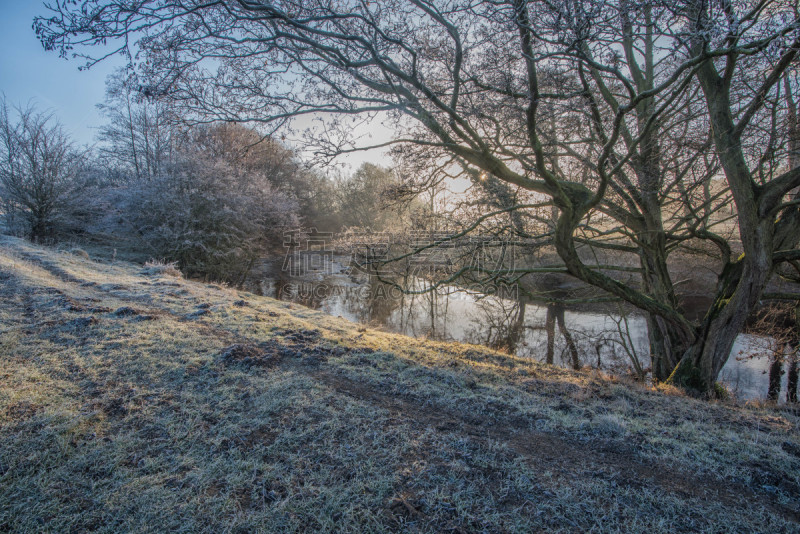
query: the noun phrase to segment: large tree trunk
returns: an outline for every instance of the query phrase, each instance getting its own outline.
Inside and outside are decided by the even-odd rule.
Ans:
[[[643,291],[654,299],[674,309],[679,307],[667,263],[666,239],[660,213],[654,210],[645,216],[644,230],[637,235],[640,249],[639,255],[642,274]],[[660,316],[654,313],[648,313],[646,317],[653,378],[657,381],[665,381],[677,364],[685,347],[682,343],[680,334]]]
[[[563,305],[559,304],[554,305],[555,310],[554,314],[558,327],[564,338],[570,355],[572,368],[576,370],[580,369],[581,365],[578,348],[571,333],[568,329],[565,323],[565,311]]]
[[[691,391],[709,392],[713,390],[717,376],[728,359],[736,338],[743,328],[748,317],[758,304],[763,291],[772,273],[775,230],[774,216],[768,215],[769,205],[764,202],[763,193],[756,188],[742,150],[740,139],[741,131],[735,126],[731,109],[729,80],[718,75],[713,62],[707,61],[699,67],[697,75],[708,105],[714,144],[738,212],[739,232],[744,251],[744,256],[737,261],[726,265],[721,276],[716,299],[697,332],[697,336],[668,380]]]
[[[642,275],[642,289],[646,294],[660,303],[673,309],[679,308],[667,262],[667,237],[664,229],[662,192],[665,178],[666,166],[663,160],[659,123],[656,117],[655,100],[647,98],[642,100],[636,107],[637,128],[640,136],[638,157],[632,158],[631,164],[635,172],[637,190],[636,200],[640,213],[631,227],[635,229]],[[644,19],[646,30],[644,38],[644,64],[641,68],[634,49],[633,22],[627,9],[621,9],[620,14],[623,27],[622,45],[627,62],[639,91],[644,92],[653,90],[655,61],[653,49],[653,29],[651,9],[644,3],[640,14]],[[680,343],[680,336],[657,313],[647,313],[649,345],[653,377],[657,382],[666,380],[681,358],[676,356],[684,347]],[[630,135],[626,139],[628,149],[633,148]]]
[[[669,382],[691,391],[708,392],[713,390],[717,376],[728,359],[737,336],[743,329],[748,317],[757,304],[764,288],[771,274],[771,258],[764,252],[760,259],[750,260],[746,257],[727,266],[721,275],[716,300],[704,318],[695,341],[685,352],[681,360],[669,378]]]
[[[647,315],[648,338],[652,369],[652,376],[655,381],[660,382],[666,381],[670,376],[679,361],[681,344],[680,338],[676,334],[673,328],[660,317],[652,313]]]

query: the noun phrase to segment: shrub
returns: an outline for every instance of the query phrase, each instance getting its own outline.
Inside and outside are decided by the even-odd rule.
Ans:
[[[142,271],[142,274],[153,276],[167,276],[179,278],[183,276],[177,265],[177,262],[168,262],[161,260],[150,259],[146,262]]]
[[[264,173],[242,171],[224,159],[208,157],[200,150],[190,150],[181,154],[177,162],[169,166],[165,175],[130,188],[126,210],[139,236],[152,246],[151,253],[176,264],[188,276],[199,276],[234,284],[242,283],[257,259],[270,249],[281,245],[284,231],[299,225],[297,202],[290,195],[275,189]]]

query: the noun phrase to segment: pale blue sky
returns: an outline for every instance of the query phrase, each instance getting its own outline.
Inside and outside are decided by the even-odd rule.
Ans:
[[[67,60],[60,58],[56,52],[45,52],[36,37],[32,27],[33,16],[46,14],[42,1],[37,0],[0,0],[0,93],[4,93],[8,102],[12,105],[34,103],[41,109],[53,111],[78,143],[85,144],[94,142],[97,127],[104,122],[96,107],[104,98],[106,76],[124,62],[120,58],[104,62],[87,71],[79,71],[78,67],[84,64],[83,60],[73,59]]]
[[[97,130],[105,121],[95,106],[104,100],[106,77],[125,62],[120,56],[107,59],[88,70],[79,71],[85,60],[60,58],[56,52],[45,52],[32,29],[33,18],[38,15],[47,16],[47,11],[42,0],[0,0],[0,93],[4,93],[9,104],[26,106],[30,101],[40,109],[52,111],[78,144],[91,144],[95,142]],[[340,156],[337,161],[352,169],[367,161],[389,164],[383,150],[370,151]],[[371,142],[380,142],[390,139],[390,131],[377,120],[367,126],[359,126],[359,134],[369,132],[375,135]],[[310,123],[310,119],[306,117],[301,123]]]

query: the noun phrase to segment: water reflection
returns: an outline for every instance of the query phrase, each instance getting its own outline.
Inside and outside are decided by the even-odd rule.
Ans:
[[[344,266],[336,265],[335,274],[319,273],[294,279],[266,278],[259,281],[255,290],[264,295],[297,303],[357,322],[420,338],[460,341],[483,345],[539,361],[576,369],[590,367],[616,373],[630,373],[643,376],[649,371],[647,325],[643,316],[606,305],[573,307],[558,303],[524,301],[507,294],[489,295],[448,286],[424,294],[409,294],[365,275],[350,273]],[[770,349],[768,339],[742,335],[737,340],[730,359],[719,376],[740,398],[765,398],[770,382],[770,359],[753,357]],[[779,399],[785,400],[787,387],[787,373],[778,374],[773,368],[772,380],[781,382]],[[422,281],[407,278],[400,281],[406,288],[421,289]]]

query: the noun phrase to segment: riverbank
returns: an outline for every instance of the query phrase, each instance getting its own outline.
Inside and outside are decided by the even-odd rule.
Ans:
[[[361,531],[663,531],[795,531],[800,520],[800,417],[787,408],[696,401],[673,391],[655,391],[598,374],[569,371],[471,345],[425,341],[368,328],[309,309],[220,286],[185,281],[168,270],[119,262],[97,262],[78,254],[36,247],[17,239],[0,237],[0,490],[0,530],[21,531]]]
[[[247,288],[257,294],[309,307],[362,324],[413,337],[478,344],[521,357],[575,369],[595,369],[605,373],[633,376],[639,370],[647,373],[650,366],[648,330],[645,316],[631,307],[603,299],[571,300],[578,295],[563,287],[572,283],[575,292],[585,291],[562,275],[543,275],[538,282],[552,288],[550,295],[560,292],[567,302],[550,302],[527,298],[521,288],[480,284],[469,286],[442,285],[434,291],[418,294],[409,293],[351,268],[348,256],[333,256],[328,263],[318,262],[317,268],[309,268],[292,276],[291,270],[282,270],[283,262],[262,261]],[[766,400],[778,368],[771,364],[776,345],[770,337],[749,331],[738,337],[717,379],[729,394],[741,400]],[[789,365],[787,357],[779,384],[778,400],[788,403]],[[419,290],[426,286],[425,280],[412,277],[401,281],[407,288]]]

